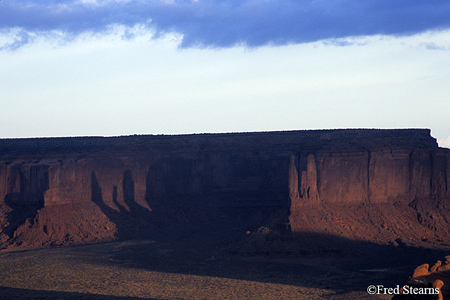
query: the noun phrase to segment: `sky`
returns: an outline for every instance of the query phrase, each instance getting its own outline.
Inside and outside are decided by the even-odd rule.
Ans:
[[[64,136],[113,136],[137,134],[169,134],[351,128],[429,128],[441,147],[450,147],[450,1],[446,0],[215,0],[75,0],[71,1],[1,0],[0,8],[0,138]]]

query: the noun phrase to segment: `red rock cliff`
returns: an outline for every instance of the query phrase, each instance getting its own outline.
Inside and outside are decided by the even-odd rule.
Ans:
[[[28,245],[71,244],[93,242],[133,236],[150,236],[155,232],[170,230],[187,232],[236,228],[255,228],[275,219],[284,219],[291,231],[330,229],[334,234],[355,235],[353,231],[337,229],[327,223],[336,221],[336,216],[328,219],[311,208],[331,206],[356,206],[366,211],[370,205],[405,205],[415,211],[409,217],[418,219],[418,213],[424,220],[390,232],[389,239],[414,226],[438,226],[419,213],[430,205],[439,212],[450,197],[449,186],[450,150],[439,148],[427,129],[393,130],[331,130],[165,136],[150,136],[20,139],[0,139],[0,247],[11,245]],[[353,208],[337,215],[345,222]],[[390,218],[381,211],[380,223]],[[440,213],[439,217],[446,222],[448,215]]]

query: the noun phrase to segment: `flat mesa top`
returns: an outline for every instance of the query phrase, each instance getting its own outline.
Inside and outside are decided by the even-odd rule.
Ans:
[[[163,150],[202,150],[222,148],[272,148],[295,149],[307,148],[312,149],[336,148],[367,149],[432,149],[439,148],[436,139],[432,137],[430,129],[329,129],[324,130],[273,131],[261,132],[217,133],[170,135],[136,135],[112,137],[71,137],[0,139],[0,155],[15,154],[22,154],[67,153],[76,152],[80,153],[101,151],[107,149],[136,150],[148,148]]]

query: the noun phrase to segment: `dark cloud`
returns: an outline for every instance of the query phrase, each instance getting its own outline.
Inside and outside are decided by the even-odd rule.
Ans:
[[[64,32],[66,37],[74,37],[85,32],[100,33],[107,30],[112,25],[122,25],[131,27],[142,24],[159,36],[172,32],[183,34],[182,47],[229,47],[239,44],[255,47],[269,44],[276,45],[311,42],[326,39],[333,39],[380,34],[389,35],[408,35],[429,30],[446,29],[450,27],[450,1],[446,0],[276,0],[242,0],[238,1],[208,0],[180,0],[93,1],[40,1],[2,0],[0,4],[0,27],[3,31],[14,30],[20,33],[11,45],[13,48],[29,42],[29,33],[42,34],[54,31]]]

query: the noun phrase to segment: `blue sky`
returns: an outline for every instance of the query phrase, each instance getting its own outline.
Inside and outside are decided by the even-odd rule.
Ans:
[[[0,137],[72,136],[255,131],[336,128],[430,128],[441,145],[450,147],[450,2],[446,0],[368,0],[364,1],[348,0],[253,0],[231,1],[154,0],[146,1],[121,0],[42,1],[2,0],[0,6]]]

